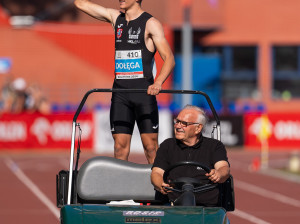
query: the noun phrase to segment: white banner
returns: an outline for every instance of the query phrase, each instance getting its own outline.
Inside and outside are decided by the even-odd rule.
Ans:
[[[109,109],[103,109],[95,112],[94,115],[95,128],[94,145],[94,151],[97,153],[108,153],[106,152],[112,153],[114,149],[114,143],[110,129]],[[166,109],[160,109],[159,112],[159,144],[167,138],[172,137],[173,133],[172,126],[173,128],[172,121],[172,114],[170,110]],[[131,153],[144,153],[144,152],[137,125],[135,125],[131,143]]]

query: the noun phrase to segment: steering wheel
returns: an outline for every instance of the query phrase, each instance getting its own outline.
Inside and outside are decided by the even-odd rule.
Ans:
[[[194,193],[198,192],[202,192],[214,189],[217,185],[218,184],[210,183],[204,184],[199,180],[195,178],[185,177],[180,177],[170,182],[170,185],[174,185],[174,188],[165,187],[169,190],[177,192],[182,192],[191,191]],[[192,166],[201,167],[205,172],[210,173],[211,169],[205,165],[198,162],[192,161],[183,161],[176,163],[166,169],[163,176],[164,183],[168,183],[167,177],[168,177],[171,170],[180,166]]]

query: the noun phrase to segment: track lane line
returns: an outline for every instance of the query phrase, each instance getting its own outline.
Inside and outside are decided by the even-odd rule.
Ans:
[[[240,218],[248,221],[252,223],[259,224],[270,224],[272,223],[263,220],[259,218],[248,213],[242,211],[238,209],[235,209],[232,214],[231,212],[230,215],[234,215]]]
[[[261,196],[266,198],[275,200],[285,204],[300,208],[300,201],[295,199],[281,194],[276,192],[270,191],[252,184],[250,184],[246,182],[238,180],[234,180],[234,186],[241,189]]]
[[[54,216],[58,219],[60,218],[60,212],[59,210],[43,192],[39,189],[37,185],[32,182],[27,176],[13,160],[9,158],[8,158],[4,160],[4,161],[7,166],[11,171],[37,198],[51,211]]]

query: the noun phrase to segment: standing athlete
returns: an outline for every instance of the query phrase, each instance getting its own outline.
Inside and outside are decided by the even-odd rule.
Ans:
[[[110,112],[110,120],[111,130],[114,141],[114,156],[119,159],[128,160],[130,148],[131,139],[135,122],[136,121],[140,132],[145,154],[148,162],[152,164],[154,160],[158,146],[158,109],[155,95],[159,94],[162,85],[171,72],[175,64],[174,57],[169,45],[165,37],[162,25],[159,21],[146,12],[142,11],[141,4],[142,0],[119,0],[120,8],[123,12],[115,9],[107,8],[87,0],[75,0],[75,4],[79,9],[93,17],[102,21],[111,23],[115,32],[115,76],[113,88],[124,89],[147,89],[147,93],[113,93]],[[153,72],[154,56],[157,49],[164,63],[160,72],[154,81]]]

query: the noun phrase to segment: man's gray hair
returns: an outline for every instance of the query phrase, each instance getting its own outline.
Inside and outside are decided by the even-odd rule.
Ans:
[[[208,118],[205,111],[199,107],[198,106],[190,105],[189,104],[187,105],[182,109],[192,109],[198,112],[199,112],[198,115],[197,123],[201,123],[203,125],[203,129],[208,121]]]

